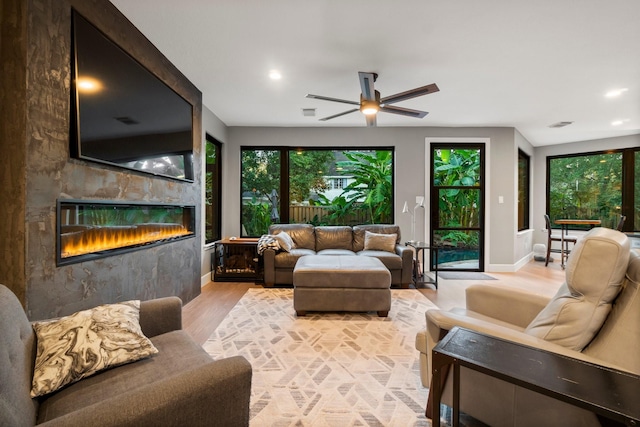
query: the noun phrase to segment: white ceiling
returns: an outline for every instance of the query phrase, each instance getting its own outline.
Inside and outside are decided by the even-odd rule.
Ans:
[[[360,88],[357,71],[378,72],[376,87],[383,97],[435,82],[441,91],[393,105],[431,112],[423,120],[379,112],[377,126],[503,126],[516,128],[535,146],[539,146],[640,133],[640,0],[284,0],[110,0],[145,36],[203,92],[203,103],[228,126],[366,126],[360,111],[322,123],[318,119],[350,109],[349,105],[304,98],[307,93],[359,101]],[[629,89],[618,98],[606,98],[603,94],[615,88]],[[317,117],[304,117],[301,108],[317,108]],[[270,80],[268,73],[275,68],[284,76],[278,81]],[[575,122],[561,129],[548,126],[561,121]],[[617,127],[610,124],[616,120],[627,120]]]

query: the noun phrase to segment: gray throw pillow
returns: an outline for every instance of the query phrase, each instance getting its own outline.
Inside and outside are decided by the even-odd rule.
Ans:
[[[395,253],[395,249],[397,237],[397,233],[389,234],[385,234],[373,233],[366,230],[365,235],[364,250],[372,250],[385,251]]]

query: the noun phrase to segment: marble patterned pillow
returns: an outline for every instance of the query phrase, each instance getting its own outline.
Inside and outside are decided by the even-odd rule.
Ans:
[[[373,233],[365,230],[364,250],[373,250],[390,252],[395,253],[395,249],[397,237],[397,233],[387,234]]]
[[[135,361],[159,352],[149,339],[144,336],[139,325],[139,316],[140,300],[104,305],[53,320],[32,323],[37,337],[37,353],[32,384],[31,397],[41,396],[53,392],[66,385],[87,377],[107,368]]]

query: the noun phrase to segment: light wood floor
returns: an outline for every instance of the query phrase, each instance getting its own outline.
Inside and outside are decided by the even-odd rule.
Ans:
[[[526,289],[539,294],[552,296],[563,282],[565,275],[558,262],[550,263],[546,268],[543,262],[531,261],[517,272],[513,273],[487,273],[498,280],[447,280],[440,278],[438,290],[432,289],[418,289],[422,293],[441,309],[446,310],[456,306],[465,307],[465,289],[472,284],[486,284]],[[210,282],[202,287],[202,293],[183,307],[183,327],[199,344],[203,344],[216,328],[249,288],[261,286],[254,283],[241,282]]]

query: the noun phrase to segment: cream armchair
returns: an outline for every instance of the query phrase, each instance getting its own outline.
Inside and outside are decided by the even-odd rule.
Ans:
[[[431,379],[431,351],[440,339],[454,326],[459,326],[578,359],[634,373],[640,374],[640,301],[638,288],[640,280],[640,252],[630,252],[630,243],[625,235],[614,230],[599,228],[590,231],[576,246],[567,262],[566,281],[551,299],[527,292],[487,285],[470,286],[466,293],[466,308],[457,308],[450,311],[430,310],[426,313],[427,328],[416,336],[416,347],[421,353],[421,379],[424,386],[429,388]],[[599,426],[600,422],[595,414],[473,371],[463,369],[461,375],[461,410],[479,420],[492,426]],[[443,402],[450,402],[451,383],[444,388]]]

